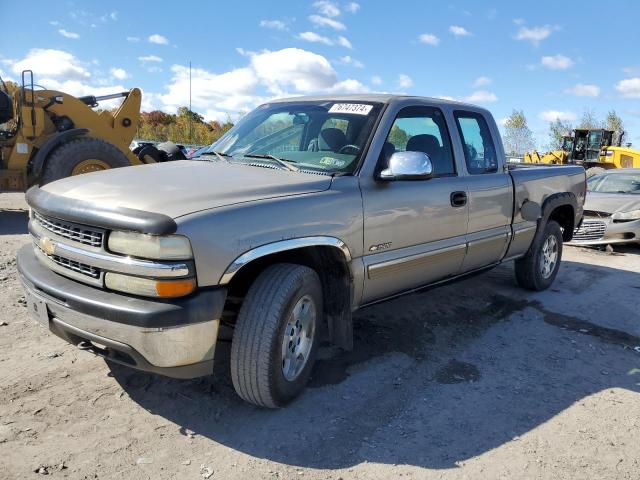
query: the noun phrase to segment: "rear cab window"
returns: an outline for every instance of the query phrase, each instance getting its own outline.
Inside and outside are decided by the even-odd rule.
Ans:
[[[497,153],[491,132],[483,115],[475,112],[463,111],[455,111],[454,115],[462,143],[467,170],[471,174],[479,174],[496,173],[498,169]]]

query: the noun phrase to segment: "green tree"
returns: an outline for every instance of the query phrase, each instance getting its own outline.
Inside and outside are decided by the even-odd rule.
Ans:
[[[623,120],[618,116],[616,110],[610,110],[607,115],[605,122],[605,128],[614,132],[613,144],[618,144],[625,132]]]
[[[535,144],[532,132],[528,126],[526,118],[523,111],[514,109],[505,123],[504,128],[505,133],[504,138],[504,144],[507,155],[514,156],[519,156],[535,148]]]
[[[406,145],[409,139],[409,136],[406,131],[401,128],[397,125],[393,125],[388,137],[388,141],[394,145],[396,149],[400,150],[406,148]]]
[[[559,150],[562,146],[564,139],[563,137],[571,134],[573,128],[570,122],[563,121],[559,119],[557,119],[549,124],[549,133],[548,131],[549,142],[546,147],[550,151]]]
[[[586,129],[590,130],[603,128],[603,124],[597,117],[594,111],[590,109],[584,111],[579,124],[578,129]]]

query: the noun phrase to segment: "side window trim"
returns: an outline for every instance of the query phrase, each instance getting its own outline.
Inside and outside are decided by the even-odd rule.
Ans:
[[[445,113],[440,107],[432,105],[420,104],[415,104],[411,105],[405,105],[399,108],[394,117],[386,133],[382,151],[381,151],[377,162],[375,171],[378,172],[385,168],[383,156],[384,152],[384,143],[387,143],[387,140],[396,122],[396,121],[403,111],[409,108],[424,109],[433,112],[437,112],[441,115],[442,121],[442,126],[445,130],[440,132],[441,140],[443,144],[443,149],[445,146],[445,142],[448,142],[448,151],[453,171],[454,172],[435,174],[430,178],[453,177],[459,176],[458,167],[455,157],[453,141]]]
[[[497,157],[497,152],[492,132],[485,118],[481,113],[465,110],[454,110],[453,115],[460,139],[462,150],[468,175],[476,175],[493,174],[499,172],[499,163]],[[496,156],[495,160],[496,164],[495,168],[488,169],[486,168],[482,171],[474,171],[469,162],[464,134],[459,118],[472,119],[477,122],[479,130],[482,131],[483,127],[488,134],[492,150]]]

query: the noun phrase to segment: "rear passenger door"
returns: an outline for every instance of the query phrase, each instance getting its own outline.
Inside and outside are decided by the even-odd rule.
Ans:
[[[480,112],[456,110],[454,116],[464,153],[468,195],[469,217],[467,236],[468,249],[462,267],[462,272],[467,272],[499,261],[505,254],[511,232],[511,223],[513,204],[512,184],[508,173],[504,171],[504,159],[498,158],[493,136],[485,118]]]
[[[427,153],[431,159],[434,170],[433,176],[427,179],[406,181],[380,181],[370,174],[360,176],[364,214],[364,260],[365,272],[363,302],[367,302],[382,298],[457,274],[464,258],[466,247],[465,239],[468,217],[466,204],[452,206],[452,193],[466,191],[466,179],[458,176],[449,133],[444,115],[440,109],[428,106],[407,106],[398,110],[387,133],[386,140],[377,164],[378,171],[385,168],[389,158],[394,152],[410,150]]]

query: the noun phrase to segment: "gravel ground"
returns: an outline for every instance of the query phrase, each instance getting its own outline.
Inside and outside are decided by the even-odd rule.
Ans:
[[[640,293],[640,248],[628,248],[617,254],[566,247],[563,265],[554,287],[543,293],[524,292],[515,286],[511,263],[466,281],[370,307],[356,314],[355,350],[347,354],[325,346],[308,391],[287,408],[276,411],[259,410],[237,399],[228,374],[228,344],[218,348],[215,377],[181,382],[106,364],[103,360],[69,346],[28,318],[15,267],[15,251],[28,241],[23,195],[3,193],[0,197],[0,471],[0,479],[37,478],[45,472],[55,478],[92,479],[192,479],[305,478],[309,479],[470,478],[625,478],[640,478],[640,351],[640,325],[637,300]]]

